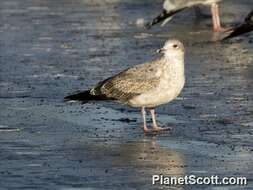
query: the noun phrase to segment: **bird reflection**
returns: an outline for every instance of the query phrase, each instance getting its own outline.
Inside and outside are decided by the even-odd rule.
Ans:
[[[93,142],[91,141],[71,146],[68,152],[68,160],[80,160],[81,164],[80,169],[85,171],[85,175],[91,177],[95,180],[101,178],[107,181],[111,175],[113,177],[113,181],[111,185],[120,184],[136,184],[139,186],[151,184],[152,180],[152,175],[160,175],[178,177],[184,176],[185,170],[184,156],[177,151],[161,147],[156,140],[156,137],[144,137],[144,139],[136,141],[130,141],[122,143],[118,141],[106,142],[102,140],[99,142]],[[86,169],[91,167],[90,171]],[[176,188],[181,189],[181,186]]]
[[[116,159],[114,163],[121,164],[128,162],[131,166],[136,167],[150,174],[150,175],[154,174],[173,175],[182,175],[184,172],[184,162],[183,155],[173,150],[167,149],[159,146],[156,140],[156,137],[152,137],[151,141],[147,136],[142,141],[130,142],[120,146],[121,147],[119,150],[122,159]]]

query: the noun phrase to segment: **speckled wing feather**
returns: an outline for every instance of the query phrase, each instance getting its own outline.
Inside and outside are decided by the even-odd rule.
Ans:
[[[104,95],[110,99],[114,99],[118,100],[122,102],[126,102],[133,97],[138,95],[150,91],[158,86],[162,68],[162,61],[160,60],[158,61],[151,62],[144,64],[138,65],[134,67],[128,69],[118,74],[99,83],[95,88],[91,89],[90,93],[93,95]]]

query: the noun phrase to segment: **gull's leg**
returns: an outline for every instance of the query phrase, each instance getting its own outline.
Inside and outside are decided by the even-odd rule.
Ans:
[[[216,32],[221,32],[225,30],[221,27],[219,12],[219,7],[217,3],[213,3],[211,6],[212,17],[213,25],[213,30]]]
[[[141,110],[142,115],[143,119],[143,130],[144,132],[148,132],[149,131],[146,124],[146,114],[145,107],[142,107]]]
[[[153,126],[153,130],[154,132],[163,131],[170,130],[170,128],[162,128],[158,126],[156,120],[155,109],[153,108],[154,109],[150,109],[150,111],[152,118]]]

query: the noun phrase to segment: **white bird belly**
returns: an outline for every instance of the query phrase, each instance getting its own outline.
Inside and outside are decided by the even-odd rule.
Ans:
[[[177,97],[180,93],[183,88],[184,84],[184,80],[180,80],[178,81],[173,81],[176,83],[166,84],[168,85],[162,84],[160,85],[162,85],[151,91],[137,96],[131,99],[128,103],[130,106],[135,107],[155,107],[160,105],[165,104],[171,101]]]

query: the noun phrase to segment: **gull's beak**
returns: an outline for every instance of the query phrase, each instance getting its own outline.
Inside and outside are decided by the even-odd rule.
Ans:
[[[164,53],[165,49],[163,48],[158,49],[156,52],[159,53]]]

